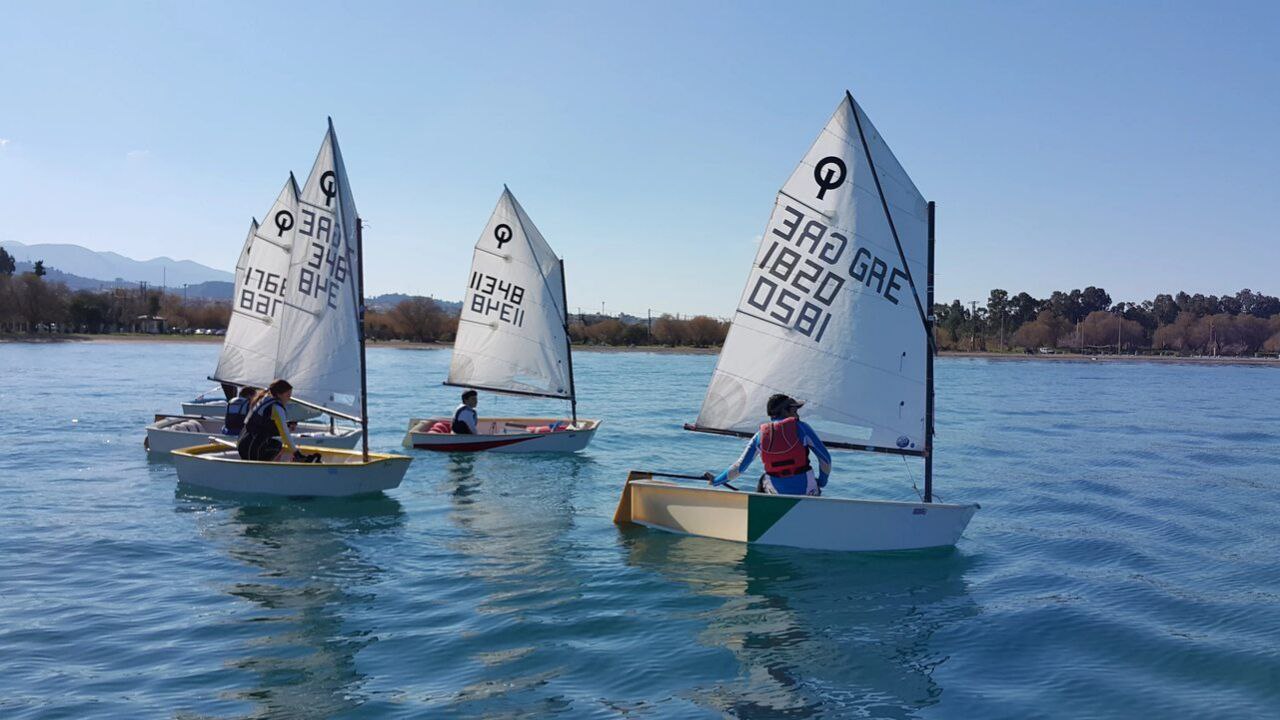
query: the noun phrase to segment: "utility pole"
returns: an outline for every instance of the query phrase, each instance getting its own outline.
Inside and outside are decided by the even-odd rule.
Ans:
[[[652,344],[652,312],[651,308],[647,308],[647,340],[649,344]]]

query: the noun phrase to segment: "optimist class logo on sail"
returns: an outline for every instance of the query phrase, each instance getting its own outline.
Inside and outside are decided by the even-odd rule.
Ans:
[[[286,290],[286,278],[274,272],[269,272],[251,264],[245,270],[243,282],[239,286],[241,290],[238,300],[238,310],[266,318],[274,319],[280,303],[284,301]],[[290,211],[283,209],[274,214],[275,236],[276,241],[284,237],[284,233],[292,229],[294,225],[294,215]],[[247,250],[250,262],[256,262],[260,257],[253,254],[253,244]],[[254,280],[256,274],[256,285]]]

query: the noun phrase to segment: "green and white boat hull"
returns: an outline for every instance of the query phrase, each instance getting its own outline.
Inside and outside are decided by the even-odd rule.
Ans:
[[[952,546],[957,543],[979,505],[861,500],[825,497],[786,496],[682,485],[654,479],[648,472],[632,471],[629,475],[614,519],[616,524],[630,523],[670,532],[742,542],[813,549],[857,552],[896,551]]]

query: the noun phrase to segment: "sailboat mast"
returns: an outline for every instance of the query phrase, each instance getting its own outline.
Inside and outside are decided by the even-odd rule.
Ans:
[[[365,328],[365,297],[364,293],[362,223],[361,218],[357,217],[357,229],[356,238],[359,273],[357,275],[357,299],[356,310],[357,314],[360,360],[361,404],[362,445],[363,462],[369,462],[369,427],[367,403],[367,380],[366,357]]]
[[[926,371],[926,415],[924,467],[925,483],[924,502],[932,502],[933,458],[934,414],[934,358],[935,354],[933,341],[935,317],[934,308],[935,278],[935,203],[929,200],[927,207],[928,264],[927,269],[927,299],[926,330],[927,334],[926,349],[927,354]]]
[[[564,328],[570,388],[572,422],[575,426],[577,422],[576,409],[576,388],[574,380],[571,343],[569,332],[569,318],[564,263],[563,258],[559,260],[561,276],[562,305],[564,316]]]

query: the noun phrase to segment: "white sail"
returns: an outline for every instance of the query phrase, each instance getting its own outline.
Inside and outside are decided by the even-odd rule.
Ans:
[[[767,397],[782,392],[806,402],[802,415],[827,440],[914,454],[925,448],[927,337],[925,318],[928,251],[927,204],[861,108],[847,95],[779,194],[696,423],[696,429],[753,433],[766,416]]]
[[[254,220],[237,264],[230,322],[213,379],[241,386],[266,387],[276,376],[276,360],[279,344],[280,308],[283,304],[298,213],[298,189],[292,173],[266,217],[266,224],[260,227]]]
[[[288,380],[294,387],[293,399],[360,421],[361,379],[358,315],[358,287],[357,214],[333,126],[331,122],[309,177],[301,191],[285,299],[282,305],[276,376]]]
[[[570,379],[563,278],[560,261],[509,190],[505,188],[495,209],[476,244],[447,383],[498,391],[541,395],[567,399],[573,397]]]

